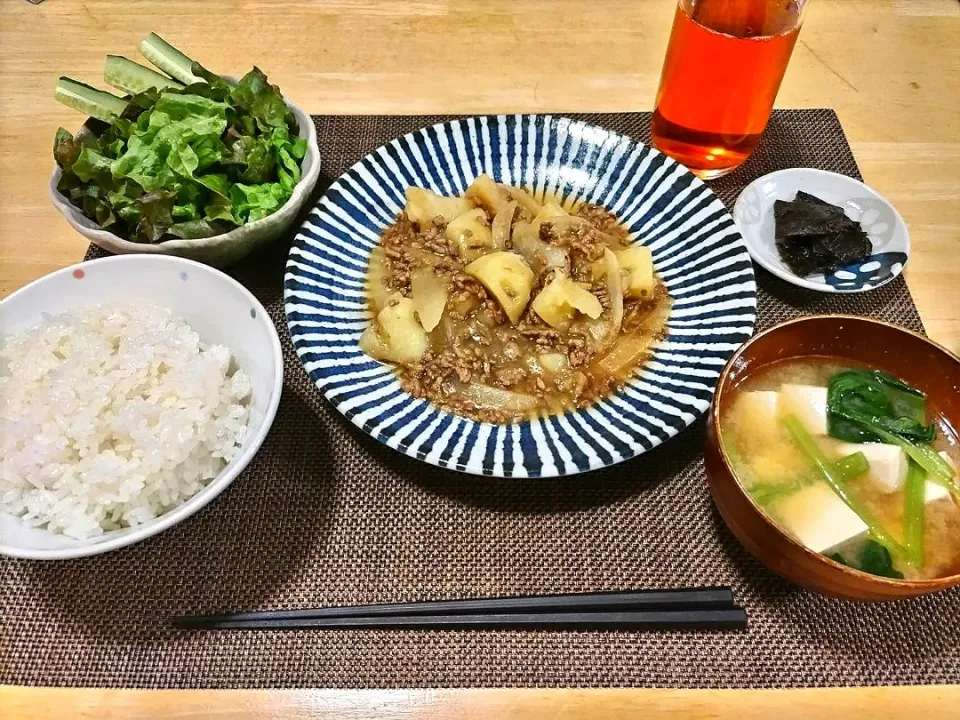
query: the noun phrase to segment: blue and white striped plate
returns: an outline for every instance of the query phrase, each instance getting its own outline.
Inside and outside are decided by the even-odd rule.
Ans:
[[[347,170],[329,189],[306,219],[291,248],[285,276],[285,308],[292,342],[308,374],[329,401],[358,427],[393,449],[444,468],[498,477],[544,477],[568,475],[604,467],[638,456],[677,434],[708,408],[718,375],[729,356],[751,335],[755,320],[756,290],[750,257],[730,214],[709,189],[683,167],[654,150],[603,128],[561,117],[522,115],[461,119],[416,131],[382,146]],[[507,425],[478,423],[441,410],[402,391],[392,368],[370,359],[357,347],[360,335],[370,319],[363,287],[368,260],[381,232],[403,208],[405,188],[414,185],[457,196],[482,172],[498,181],[525,187],[540,199],[546,194],[563,198],[566,207],[583,200],[607,207],[628,229],[633,241],[650,246],[656,268],[674,300],[666,339],[658,344],[642,372],[620,391],[584,410]]]

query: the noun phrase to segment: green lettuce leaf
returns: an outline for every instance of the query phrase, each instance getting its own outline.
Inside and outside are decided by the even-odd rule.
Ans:
[[[229,106],[225,103],[216,101],[202,96],[196,95],[168,92],[164,92],[160,96],[154,108],[154,112],[161,112],[167,114],[174,121],[179,121],[187,119],[196,120],[204,118],[218,118],[226,121],[226,113]]]
[[[103,176],[110,177],[111,163],[111,159],[103,155],[90,147],[85,147],[80,153],[77,159],[72,165],[72,170],[74,174],[84,182],[88,182],[97,177]]]
[[[297,137],[292,144],[290,151],[293,157],[302,161],[306,154],[307,146],[307,140],[304,138]]]
[[[204,219],[196,219],[186,222],[181,222],[171,225],[168,230],[175,237],[186,239],[194,239],[208,237],[222,233],[224,229]]]
[[[165,153],[161,152],[162,148],[157,147],[135,135],[130,138],[127,149],[123,155],[111,163],[111,170],[114,178],[128,178],[136,182],[147,192],[162,190],[173,185],[176,181],[176,174],[166,163]]]
[[[215,197],[213,202],[207,205],[204,209],[204,218],[209,221],[224,221],[233,224],[238,224],[233,213],[233,206],[228,198],[220,197]]]
[[[192,183],[182,183],[177,190],[172,211],[173,218],[178,222],[189,221],[198,219],[201,215],[201,211],[204,192],[202,187]]]
[[[220,161],[227,152],[227,148],[219,138],[211,135],[197,140],[191,145],[198,158],[198,170],[202,172],[208,169]]]
[[[279,183],[267,183],[251,186],[238,183],[231,188],[231,198],[234,208],[234,216],[241,224],[258,220],[269,215],[281,206],[289,196],[289,195]]]
[[[301,175],[299,163],[292,157],[288,149],[285,147],[278,150],[278,155],[279,163],[277,168],[277,172],[280,183],[289,195],[300,180]]]
[[[197,182],[215,194],[225,199],[229,199],[230,182],[225,174],[209,174],[194,177]]]
[[[168,166],[176,173],[186,178],[193,178],[194,172],[199,166],[199,159],[196,153],[190,145],[182,139],[177,139],[171,146],[168,152],[166,161]]]

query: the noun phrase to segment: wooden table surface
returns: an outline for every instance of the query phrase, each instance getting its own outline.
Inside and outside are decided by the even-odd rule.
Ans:
[[[87,245],[53,209],[47,197],[52,137],[58,126],[76,127],[78,115],[53,101],[53,86],[60,73],[97,84],[105,54],[135,54],[138,40],[155,30],[209,67],[238,74],[255,62],[299,104],[314,113],[485,113],[501,111],[615,111],[651,109],[673,11],[673,0],[271,0],[131,2],[116,0],[48,0],[36,6],[24,0],[4,0],[0,12],[0,297],[48,272],[81,259]],[[831,107],[837,110],[866,181],[897,206],[909,226],[914,250],[906,275],[930,336],[960,352],[960,4],[955,0],[813,0],[777,102],[779,107]],[[497,717],[611,717],[642,712],[648,716],[765,717],[777,708],[792,717],[946,715],[960,705],[960,687],[757,692],[637,690],[345,691],[182,692],[4,688],[0,690],[0,717],[61,718],[66,706],[82,717],[158,716],[303,717],[315,711],[339,718],[382,716],[412,718]]]

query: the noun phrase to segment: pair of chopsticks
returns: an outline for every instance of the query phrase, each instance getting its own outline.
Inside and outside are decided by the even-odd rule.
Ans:
[[[746,612],[735,605],[730,587],[710,587],[663,590],[637,590],[613,592],[455,600],[249,612],[230,614],[181,616],[172,618],[172,623],[177,629],[205,630],[373,629],[430,629],[434,630],[489,629],[606,629],[610,630],[723,629],[746,629]]]

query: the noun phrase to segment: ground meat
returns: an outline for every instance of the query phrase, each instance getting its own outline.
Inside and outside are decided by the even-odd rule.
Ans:
[[[596,205],[586,204],[581,204],[572,214],[589,222],[601,231],[605,232],[612,231],[623,231],[615,216],[607,211],[603,208]]]
[[[610,309],[611,306],[609,293],[606,285],[600,285],[600,286],[592,288],[592,292],[598,299],[604,309]]]
[[[597,340],[591,331],[596,328],[585,316],[576,317],[570,326],[558,329],[548,326],[529,304],[517,325],[512,325],[496,299],[475,279],[464,272],[465,265],[445,237],[446,220],[439,216],[421,228],[401,214],[381,237],[388,272],[384,283],[392,290],[410,298],[410,273],[426,267],[442,281],[448,300],[440,323],[429,335],[430,349],[416,362],[397,368],[401,385],[411,395],[424,398],[452,412],[485,422],[505,422],[521,419],[529,413],[516,413],[476,407],[461,391],[466,384],[479,384],[508,389],[513,392],[536,397],[540,405],[537,411],[556,412],[584,406],[617,388],[629,375],[630,368],[621,376],[598,375],[595,364],[608,344]],[[605,249],[626,242],[627,235],[610,214],[599,208],[583,205],[574,214],[593,225],[568,221],[541,224],[541,239],[567,251],[569,266],[563,269],[575,280],[588,283],[589,290],[599,299],[607,321],[611,303],[603,279],[594,284],[591,264],[602,257]],[[651,298],[625,301],[624,332],[650,332],[648,319],[657,307],[663,315],[664,303],[670,301],[660,284]],[[539,267],[530,298],[535,297],[561,270],[552,267]],[[538,361],[546,354],[564,356],[564,363]],[[522,207],[516,211],[515,221],[533,219]]]
[[[441,228],[434,226],[423,234],[423,246],[425,250],[441,257],[451,257],[447,254],[448,250],[448,241]]]
[[[517,367],[507,368],[496,371],[496,377],[497,383],[505,387],[510,387],[518,384],[526,378],[528,373],[524,369]]]
[[[570,350],[568,355],[570,366],[576,368],[584,366],[589,358],[589,355],[586,348],[575,348]]]
[[[542,240],[566,249],[569,251],[573,265],[585,267],[604,256],[604,251],[609,245],[605,235],[589,225],[584,224],[562,225],[558,231],[552,223],[546,222],[541,225],[540,234]]]
[[[559,339],[559,332],[545,325],[537,327],[533,326],[525,326],[522,322],[518,327],[518,331],[521,335],[536,341],[541,340],[551,343]]]

